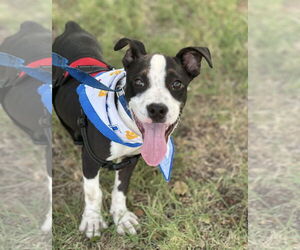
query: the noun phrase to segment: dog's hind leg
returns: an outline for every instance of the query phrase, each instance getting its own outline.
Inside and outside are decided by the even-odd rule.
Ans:
[[[96,236],[100,236],[100,230],[107,227],[106,223],[103,219],[101,214],[102,198],[102,192],[100,188],[99,181],[99,166],[89,157],[83,146],[82,162],[83,160],[83,171],[84,177],[83,176],[84,183],[83,185],[84,187],[85,207],[80,226],[79,225],[79,230],[86,233],[86,236],[90,238]]]
[[[115,177],[115,181],[113,190],[112,195],[112,202],[110,212],[112,214],[115,225],[116,224],[118,233],[123,235],[127,232],[131,234],[136,234],[135,225],[138,225],[138,219],[136,215],[128,210],[126,204],[126,195],[132,173],[137,163],[138,159],[135,162],[123,169],[116,172]]]

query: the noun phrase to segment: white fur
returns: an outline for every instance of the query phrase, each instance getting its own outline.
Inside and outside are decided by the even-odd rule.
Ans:
[[[99,185],[99,172],[96,177],[92,179],[88,179],[84,177],[84,187],[85,203],[85,207],[84,212],[82,216],[82,220],[79,229],[80,231],[85,232],[87,237],[90,238],[96,236],[100,236],[100,229],[107,228],[107,224],[103,219],[101,214],[102,196],[102,192]]]
[[[128,147],[112,141],[110,149],[111,155],[107,160],[110,161],[116,160],[120,160],[125,157],[140,154],[140,147]],[[142,136],[142,135],[136,124],[128,115],[124,110],[123,108],[119,107],[118,106],[118,111],[119,115],[128,128],[132,131],[140,136]]]
[[[49,199],[49,208],[48,212],[46,216],[46,218],[41,228],[42,231],[46,232],[50,232],[52,228],[52,179],[49,175],[48,177],[48,183]]]
[[[140,147],[130,147],[119,144],[112,141],[110,149],[111,155],[107,160],[110,161],[119,159],[119,160],[125,157],[140,154]],[[138,128],[136,124],[127,114],[121,107],[118,107],[118,112],[121,118],[128,128],[138,135],[142,136],[142,135]]]
[[[133,111],[137,117],[141,122],[152,122],[148,116],[147,106],[153,103],[161,103],[165,104],[168,108],[168,112],[166,116],[166,124],[172,124],[178,119],[180,111],[180,102],[175,99],[165,85],[166,75],[166,58],[162,55],[156,54],[151,57],[150,63],[150,67],[148,75],[150,85],[149,88],[142,93],[132,98],[131,99],[128,105]]]
[[[121,106],[119,103],[117,103],[118,107],[118,112],[122,120],[130,130],[139,135],[142,136],[142,135],[136,124],[128,115]],[[122,80],[122,84],[123,88],[126,83],[127,82],[124,82],[125,78],[124,77]]]
[[[153,103],[161,103],[165,104],[168,108],[168,112],[166,116],[166,121],[165,123],[170,125],[174,123],[178,119],[180,111],[180,102],[175,99],[171,94],[165,85],[166,71],[166,58],[162,55],[156,54],[152,56],[150,62],[150,66],[148,76],[150,85],[148,89],[141,94],[131,98],[129,104],[129,108],[133,111],[140,121],[145,122],[151,122],[151,120],[148,116],[147,106]],[[106,160],[112,160],[121,159],[127,156],[136,155],[140,153],[140,148],[131,148],[111,141],[111,149],[110,147],[111,156]],[[142,136],[135,122],[130,119],[125,111],[121,107],[118,110],[120,116],[124,122],[132,131],[141,136]]]
[[[111,142],[110,153],[111,151],[111,156],[107,158],[108,161],[117,160],[117,159],[121,160],[122,158],[135,155],[140,154],[140,147],[130,147],[119,144],[120,143]]]
[[[122,235],[123,235],[127,232],[130,234],[136,234],[136,230],[134,226],[135,225],[139,225],[137,216],[133,213],[129,211],[128,210],[126,204],[126,197],[123,192],[119,191],[118,187],[120,184],[118,171],[116,171],[115,177],[115,181],[113,190],[112,195],[112,202],[110,212],[112,214],[114,222],[117,227],[117,232]]]

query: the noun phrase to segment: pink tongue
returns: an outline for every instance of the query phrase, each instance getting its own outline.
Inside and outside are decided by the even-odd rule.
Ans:
[[[167,127],[166,124],[160,123],[143,123],[144,131],[145,129],[144,136],[143,140],[144,139],[141,151],[142,156],[146,163],[151,166],[157,166],[163,159],[167,151],[167,146],[165,136],[165,132]]]

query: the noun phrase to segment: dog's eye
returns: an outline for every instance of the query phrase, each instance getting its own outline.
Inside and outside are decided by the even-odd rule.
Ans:
[[[137,87],[144,87],[145,85],[145,83],[140,79],[136,79],[134,83]]]
[[[180,81],[176,81],[171,84],[171,88],[174,90],[181,90],[184,86]]]

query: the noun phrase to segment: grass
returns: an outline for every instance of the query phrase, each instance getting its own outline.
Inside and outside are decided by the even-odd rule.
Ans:
[[[250,60],[249,75],[251,82],[249,90],[249,149],[249,223],[249,249],[300,249],[300,233],[299,220],[300,216],[299,189],[300,180],[299,163],[299,113],[299,98],[300,88],[299,57],[295,57],[295,52],[299,52],[299,40],[297,35],[300,31],[299,22],[299,2],[290,0],[289,1],[275,0],[270,6],[269,1],[253,1],[249,7],[249,49]]]
[[[1,14],[0,19],[0,41],[9,35],[16,33],[19,29],[20,24],[26,21],[34,21],[42,25],[47,28],[51,28],[51,0],[30,0],[26,1],[18,0],[13,1],[1,1],[0,6],[0,10]]]
[[[118,236],[108,212],[110,204],[110,194],[113,183],[113,173],[103,171],[100,181],[104,194],[103,215],[110,224],[109,228],[103,232],[100,238],[90,240],[77,231],[84,205],[81,180],[81,171],[80,148],[74,146],[54,114],[53,125],[54,144],[53,149],[53,169],[54,173],[53,196],[53,249],[60,249],[246,249],[247,245],[247,108],[246,104],[247,78],[247,39],[246,2],[237,0],[217,1],[200,0],[160,1],[75,1],[53,1],[53,27],[55,36],[62,32],[66,21],[75,20],[96,36],[101,43],[106,61],[117,67],[121,67],[121,58],[125,52],[112,52],[115,41],[124,36],[142,40],[149,52],[159,52],[174,56],[183,47],[191,45],[210,47],[215,68],[212,70],[203,62],[201,75],[190,84],[189,97],[180,125],[175,133],[176,155],[171,183],[166,183],[159,172],[140,161],[133,175],[128,196],[128,207],[138,215],[140,220],[140,230],[137,236]],[[176,187],[181,181],[186,188],[180,195]]]
[[[29,137],[17,127],[13,123],[1,107],[0,112],[0,124],[1,128],[0,137],[1,165],[0,174],[0,197],[1,201],[0,206],[0,249],[50,249],[51,244],[50,235],[46,235],[41,232],[40,227],[45,217],[48,207],[48,195],[46,175],[46,165],[44,157],[45,149],[43,146],[34,145]]]
[[[45,151],[44,146],[40,146],[34,145],[29,137],[14,124],[1,107],[0,108],[0,177],[0,250],[15,249],[51,249],[51,235],[41,233],[40,227],[45,217],[48,207],[48,195],[46,175],[46,165],[44,157]],[[1,1],[0,6],[0,44],[7,37],[13,35],[18,31],[21,23],[29,20],[37,22],[48,28],[51,28],[51,6],[49,0],[31,0],[25,1],[18,0],[14,1]]]

